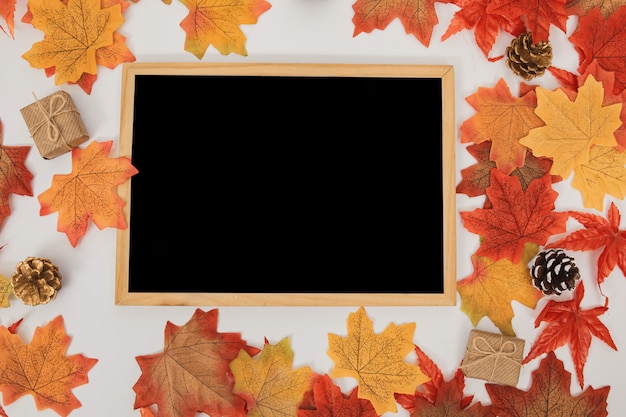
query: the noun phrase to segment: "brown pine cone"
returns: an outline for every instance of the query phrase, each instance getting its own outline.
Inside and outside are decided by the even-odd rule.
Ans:
[[[561,249],[550,249],[537,254],[532,265],[530,266],[530,270],[533,280],[533,285],[547,295],[554,294],[558,295],[567,290],[572,291],[575,287],[576,283],[580,278],[579,270],[575,263],[573,258],[568,255]]]
[[[56,297],[57,293],[61,288],[61,275],[57,266],[52,263],[49,259],[33,257],[29,257],[17,264],[16,269],[11,278],[11,283],[14,294],[24,302],[24,304],[35,306],[41,304],[45,304]]]
[[[515,74],[526,80],[530,80],[538,76],[542,76],[547,68],[552,64],[552,47],[549,41],[542,41],[536,44],[532,44],[532,33],[526,32],[521,34],[513,40],[506,50],[506,64]]]

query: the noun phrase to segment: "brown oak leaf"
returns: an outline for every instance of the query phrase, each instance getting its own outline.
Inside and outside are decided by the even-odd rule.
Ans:
[[[193,417],[199,412],[226,417],[247,417],[246,405],[243,399],[233,393],[233,381],[230,375],[229,363],[236,358],[241,350],[255,355],[259,349],[246,345],[238,333],[217,333],[218,310],[214,309],[207,312],[197,308],[189,321],[184,326],[177,326],[168,322],[165,328],[165,345],[162,353],[135,357],[141,370],[141,375],[133,387],[136,396],[134,408],[149,408],[153,404],[157,404],[159,417]]]
[[[498,384],[486,383],[485,387],[492,401],[492,408],[496,415],[503,417],[523,416],[528,417],[551,417],[558,416],[585,417],[604,417],[608,416],[607,407],[607,398],[610,390],[609,386],[596,389],[590,387],[586,389],[578,396],[572,396],[570,389],[571,375],[564,367],[562,363],[551,350],[541,362],[539,366],[532,374],[532,385],[528,391],[523,391],[514,387]]]
[[[38,410],[51,409],[61,416],[65,417],[82,405],[72,392],[73,388],[86,384],[88,380],[87,374],[96,363],[98,359],[88,358],[80,354],[65,356],[71,339],[64,330],[64,322],[62,316],[58,316],[43,327],[36,328],[31,341],[28,345],[23,342],[20,337],[4,327],[0,325],[0,388],[4,404],[8,405],[27,394],[33,395]]]
[[[84,150],[77,147],[72,149],[72,173],[65,175],[53,175],[52,186],[38,196],[41,216],[59,212],[57,230],[66,234],[72,246],[76,246],[79,240],[85,234],[90,218],[99,229],[110,227],[125,229],[127,225],[122,209],[125,203],[115,192],[116,187],[138,172],[136,168],[132,165],[129,158],[124,157],[108,158],[113,141],[98,142],[93,140]]]
[[[554,212],[554,202],[558,194],[551,186],[552,181],[549,175],[533,180],[524,191],[518,178],[509,176],[497,170],[492,170],[489,188],[485,191],[492,204],[493,208],[487,209],[478,208],[473,211],[460,213],[466,229],[485,238],[476,251],[476,255],[489,257],[495,261],[505,258],[516,264],[520,261],[526,242],[542,245],[553,235],[561,233],[566,230],[567,213]]]

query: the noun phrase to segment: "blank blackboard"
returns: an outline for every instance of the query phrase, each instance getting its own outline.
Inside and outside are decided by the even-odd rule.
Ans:
[[[118,188],[129,227],[117,233],[116,303],[122,305],[454,305],[456,299],[453,69],[449,66],[338,64],[293,64],[133,63],[123,65],[120,155],[129,157],[139,172]]]

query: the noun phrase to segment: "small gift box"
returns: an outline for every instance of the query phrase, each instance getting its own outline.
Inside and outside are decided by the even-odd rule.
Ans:
[[[45,159],[52,159],[71,150],[89,139],[83,123],[70,95],[62,90],[40,99],[35,98],[35,102],[19,110],[41,155]]]
[[[519,338],[472,329],[468,341],[465,354],[461,368],[465,376],[485,380],[492,383],[497,383],[512,386],[517,386],[524,352],[525,341]]]

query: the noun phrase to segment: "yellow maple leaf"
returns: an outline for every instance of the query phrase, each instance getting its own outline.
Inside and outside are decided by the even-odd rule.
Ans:
[[[249,407],[247,417],[259,417],[275,415],[296,416],[298,407],[306,392],[310,389],[314,375],[311,368],[307,366],[292,370],[293,355],[289,338],[285,338],[275,345],[266,343],[257,361],[242,349],[239,354],[229,365],[235,379],[233,393],[239,395],[245,399]],[[281,410],[277,415],[276,410]]]
[[[626,170],[624,167],[626,163],[626,152],[619,152],[615,147],[595,146],[590,149],[590,156],[588,164],[582,164],[574,169],[574,177],[572,181],[572,186],[580,191],[583,197],[583,203],[586,208],[593,208],[603,212],[603,204],[605,195],[611,195],[619,199],[626,197]]]
[[[139,172],[131,163],[130,159],[125,157],[111,158],[107,157],[114,141],[99,142],[93,141],[84,150],[77,147],[72,149],[72,173],[65,175],[57,174],[53,176],[51,187],[38,196],[41,216],[59,212],[57,230],[66,234],[74,248],[85,233],[90,219],[94,222],[99,229],[110,227],[125,229],[127,225],[122,209],[125,203],[116,193],[115,187]]]
[[[6,277],[0,274],[0,308],[6,308],[10,306],[9,296],[13,293],[12,286],[10,280]]]
[[[474,269],[471,275],[457,282],[457,290],[460,295],[462,303],[460,308],[470,319],[475,327],[484,316],[489,317],[492,321],[504,335],[516,336],[512,326],[512,321],[514,314],[511,302],[516,301],[530,308],[535,308],[543,293],[532,285],[532,279],[528,265],[531,260],[538,252],[538,245],[534,243],[526,243],[520,262],[514,263],[505,258],[494,262],[491,258],[472,255],[472,261]]]
[[[411,323],[399,325],[390,324],[381,334],[374,334],[371,320],[367,316],[364,308],[360,307],[356,313],[351,313],[348,318],[348,337],[343,337],[332,334],[328,335],[329,345],[328,355],[335,362],[335,366],[332,370],[330,377],[351,377],[356,379],[358,383],[358,398],[366,399],[370,401],[379,415],[388,412],[397,412],[397,405],[394,394],[413,394],[417,386],[427,382],[430,378],[424,374],[418,366],[404,362],[405,357],[416,349],[412,340],[415,329],[415,323]]]
[[[552,91],[539,87],[536,90],[538,104],[535,112],[544,121],[545,126],[534,128],[523,138],[519,140],[521,144],[531,149],[534,156],[545,156],[553,159],[551,174],[567,178],[576,167],[589,162],[589,150],[593,145],[610,146],[616,146],[617,142],[613,133],[622,125],[620,117],[622,103],[603,106],[604,90],[602,83],[589,76],[583,85],[579,88],[577,96],[572,102],[560,88]]]
[[[78,82],[83,73],[96,74],[97,68],[96,51],[100,48],[112,45],[114,41],[113,32],[125,21],[119,4],[105,8],[101,8],[101,0],[68,0],[66,6],[62,1],[42,0],[29,0],[28,4],[32,17],[32,25],[44,32],[44,39],[33,44],[31,49],[22,55],[34,68],[48,69],[53,67],[55,71],[55,85]]]
[[[186,33],[185,50],[194,54],[198,59],[202,59],[209,45],[213,44],[222,55],[227,55],[234,52],[247,57],[247,52],[245,48],[246,37],[238,26],[242,24],[255,24],[260,15],[272,7],[266,0],[180,0],[190,11],[180,24]]]

